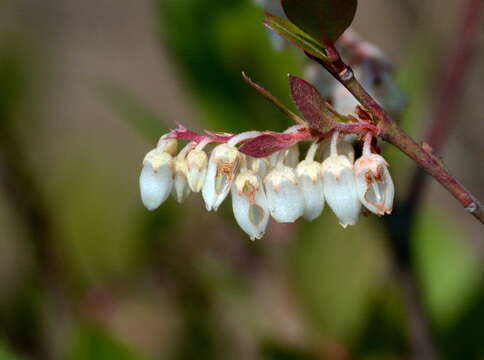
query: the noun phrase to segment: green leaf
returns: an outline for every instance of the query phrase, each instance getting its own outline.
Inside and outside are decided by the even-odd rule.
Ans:
[[[322,44],[317,41],[310,36],[295,25],[289,21],[268,13],[266,13],[265,18],[264,25],[301,49],[305,52],[324,61],[329,61],[329,59]]]
[[[334,43],[341,35],[351,24],[355,15],[357,6],[357,0],[282,0],[282,4],[287,17],[296,25],[305,32],[314,38],[325,43]]]

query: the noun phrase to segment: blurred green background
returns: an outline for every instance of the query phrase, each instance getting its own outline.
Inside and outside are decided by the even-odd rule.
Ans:
[[[171,199],[153,214],[144,209],[138,195],[138,178],[142,158],[162,133],[179,122],[191,128],[232,132],[269,129],[281,131],[291,123],[243,82],[240,75],[243,70],[288,104],[287,73],[303,75],[304,60],[295,49],[273,51],[262,23],[262,10],[248,0],[127,0],[2,0],[0,8],[0,360],[39,359],[239,359],[290,360],[333,359],[410,359],[407,316],[381,220],[374,217],[362,218],[359,225],[343,231],[328,208],[313,224],[272,225],[263,240],[253,243],[236,226],[228,200],[218,213],[206,213],[200,196],[192,196],[180,207]],[[447,359],[484,359],[484,241],[481,227],[441,188],[432,182],[419,215],[411,249],[438,348]],[[458,0],[420,2],[416,0],[362,0],[354,26],[362,35],[385,50],[396,62],[398,82],[408,95],[409,106],[401,123],[418,139],[437,71],[445,60],[449,40],[455,32],[462,3]],[[479,198],[484,198],[483,146],[484,124],[483,79],[484,51],[481,45],[472,64],[449,142],[443,155],[448,166]],[[400,153],[387,148],[398,190],[404,195],[413,166]],[[481,22],[480,44],[484,34]]]

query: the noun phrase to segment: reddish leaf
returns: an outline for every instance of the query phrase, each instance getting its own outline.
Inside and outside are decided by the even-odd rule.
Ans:
[[[239,151],[251,157],[260,158],[266,157],[278,151],[286,149],[300,141],[312,137],[308,129],[301,129],[303,130],[293,133],[286,134],[274,133],[266,133],[245,142],[239,147]]]
[[[325,43],[334,43],[341,35],[351,24],[355,15],[357,6],[357,0],[282,0],[282,4],[287,17],[297,26],[305,32],[316,39]]]
[[[293,75],[289,75],[289,83],[291,94],[296,105],[307,121],[308,121],[311,128],[316,129],[322,132],[327,132],[332,128],[334,117],[334,113],[330,110],[330,106],[323,98],[315,87],[304,80]]]

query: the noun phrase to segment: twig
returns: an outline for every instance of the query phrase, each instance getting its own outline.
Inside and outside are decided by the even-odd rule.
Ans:
[[[484,209],[480,203],[455,177],[450,174],[441,161],[433,153],[425,150],[406,134],[388,115],[383,109],[368,93],[354,76],[353,72],[349,66],[343,62],[335,48],[328,48],[335,61],[331,62],[325,62],[308,54],[308,56],[319,63],[324,67],[342,84],[347,88],[370,113],[380,129],[380,135],[382,139],[392,144],[398,148],[417,163],[420,167],[432,176],[439,182],[460,202],[463,207],[484,225]]]

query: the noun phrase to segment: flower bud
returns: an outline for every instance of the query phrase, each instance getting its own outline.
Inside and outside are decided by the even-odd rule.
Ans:
[[[361,207],[356,191],[355,177],[353,171],[353,165],[349,159],[343,155],[332,155],[323,162],[321,168],[323,179],[323,186],[325,199],[339,220],[343,227],[356,224],[358,219]]]
[[[304,198],[305,207],[304,208],[304,218],[311,221],[318,217],[324,209],[324,199],[323,184],[321,176],[321,164],[315,161],[309,160],[305,160],[297,165],[296,172],[300,188]]]
[[[284,223],[289,223],[293,222],[303,215],[304,211],[304,199],[301,190],[298,185],[297,177],[293,169],[278,163],[278,166],[269,172],[264,181],[270,211],[272,216],[277,222]]]
[[[157,208],[168,198],[173,186],[173,159],[170,154],[158,149],[154,149],[148,153],[145,157],[139,181],[142,201],[146,208],[151,211]]]
[[[357,193],[362,204],[370,211],[378,215],[390,214],[392,211],[394,196],[394,185],[388,169],[388,165],[382,156],[375,154],[365,154],[356,161],[354,170],[356,178]]]
[[[207,171],[208,157],[206,153],[202,150],[193,149],[188,155],[187,158],[187,174],[188,182],[190,189],[194,192],[199,192],[202,188],[205,181]]]
[[[227,195],[230,190],[239,167],[240,159],[238,150],[234,147],[225,144],[221,144],[214,148],[211,154],[208,165],[206,178],[202,190],[202,194],[208,211],[212,210],[216,211]]]
[[[178,157],[174,159],[174,169],[175,175],[174,179],[173,194],[178,203],[182,203],[186,199],[190,193],[190,189],[188,183],[187,176],[188,172],[187,163],[186,159]]]
[[[251,240],[260,239],[264,235],[269,219],[269,212],[267,199],[264,191],[262,182],[258,176],[252,171],[244,170],[238,175],[232,187],[232,205],[235,218],[240,227],[250,236]]]

